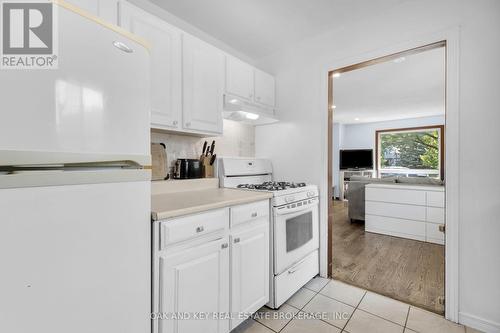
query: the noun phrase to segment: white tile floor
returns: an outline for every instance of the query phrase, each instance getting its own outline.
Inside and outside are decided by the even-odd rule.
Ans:
[[[232,332],[239,333],[271,333],[275,332],[290,333],[338,333],[342,332],[355,333],[412,333],[416,332],[421,333],[466,333],[466,327],[450,322],[435,314],[383,296],[333,280],[318,277],[313,279],[277,310],[271,310],[264,307],[259,311],[254,319],[249,319]],[[467,328],[467,332],[477,332]]]

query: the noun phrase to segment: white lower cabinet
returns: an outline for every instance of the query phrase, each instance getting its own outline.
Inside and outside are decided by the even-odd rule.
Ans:
[[[241,314],[249,314],[256,311],[269,301],[269,217],[261,219],[255,227],[242,227],[232,232],[231,241],[231,309],[233,316],[231,323],[231,329],[236,328],[245,318]]]
[[[153,333],[227,333],[238,325],[245,319],[244,315],[253,313],[268,302],[270,281],[269,268],[269,233],[270,227],[269,200],[258,202],[191,215],[155,222],[153,226]],[[230,230],[230,216],[234,216],[239,223]]]
[[[168,317],[158,321],[158,333],[192,333],[196,332],[213,333],[223,333],[229,331],[229,322],[227,318],[218,319],[210,316],[206,318],[194,317],[197,313],[201,315],[223,313],[229,313],[229,254],[228,239],[224,238],[168,255],[160,256],[159,261],[159,312]],[[185,314],[190,317],[180,319],[168,318],[169,314],[179,316]]]

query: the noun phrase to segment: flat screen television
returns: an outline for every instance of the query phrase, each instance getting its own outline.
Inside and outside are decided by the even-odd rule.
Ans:
[[[351,149],[349,150],[340,150],[340,169],[373,169],[373,149]]]

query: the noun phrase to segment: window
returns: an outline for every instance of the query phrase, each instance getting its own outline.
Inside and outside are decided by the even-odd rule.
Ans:
[[[376,131],[377,163],[377,171],[379,177],[397,176],[424,176],[443,179],[444,153],[443,140],[444,126],[431,126],[426,127],[384,130]]]

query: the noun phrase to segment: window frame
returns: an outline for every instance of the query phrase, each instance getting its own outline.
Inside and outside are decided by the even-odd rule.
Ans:
[[[410,132],[418,132],[424,130],[438,130],[439,140],[439,168],[438,166],[439,174],[439,179],[444,180],[445,172],[445,125],[431,125],[425,126],[404,128],[384,129],[380,130],[376,130],[375,135],[375,139],[376,171],[377,177],[381,178],[381,165],[380,167],[381,160],[379,155],[381,142],[380,137],[381,134],[393,133]]]

